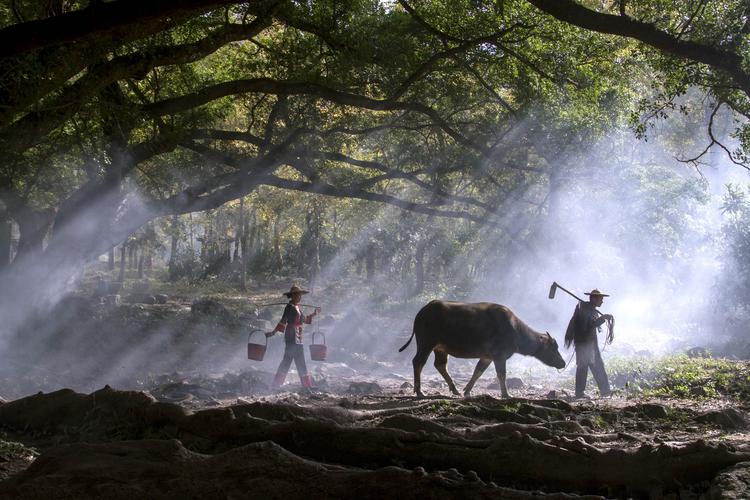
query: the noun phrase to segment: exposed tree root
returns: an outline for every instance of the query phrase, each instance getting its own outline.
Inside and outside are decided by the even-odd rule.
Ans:
[[[207,456],[192,452],[173,440],[141,440],[102,444],[73,444],[52,449],[15,478],[0,484],[0,498],[48,499],[53,498],[105,498],[113,500],[129,500],[146,497],[155,499],[242,498],[294,499],[325,498],[345,498],[376,499],[393,497],[394,485],[398,485],[398,497],[404,499],[449,499],[458,497],[484,499],[524,499],[541,498],[553,500],[571,498],[563,493],[546,495],[515,490],[486,483],[473,474],[461,474],[455,471],[427,473],[421,468],[410,471],[393,466],[371,471],[323,464],[303,459],[268,441],[239,447],[222,454]]]
[[[736,451],[723,444],[711,445],[700,440],[681,446],[643,444],[625,449],[603,449],[594,445],[633,438],[619,433],[593,434],[571,421],[512,422],[484,425],[458,432],[436,422],[406,414],[388,416],[375,427],[361,425],[356,413],[339,407],[304,408],[292,405],[258,403],[240,404],[188,414],[179,406],[158,402],[140,393],[116,391],[106,388],[87,396],[66,391],[37,395],[0,406],[0,426],[12,431],[36,434],[64,434],[70,443],[78,440],[103,441],[149,437],[178,438],[190,449],[207,453],[223,452],[254,443],[272,441],[290,452],[314,461],[351,467],[380,468],[396,465],[410,469],[420,467],[433,471],[456,469],[466,475],[512,487],[613,495],[646,495],[679,488],[683,485],[713,479],[719,471],[740,462],[750,460],[750,453]],[[517,415],[497,402],[484,399],[481,404],[483,416],[492,422],[500,412]],[[477,409],[477,400],[450,409],[462,411]],[[548,406],[520,403],[540,408]]]

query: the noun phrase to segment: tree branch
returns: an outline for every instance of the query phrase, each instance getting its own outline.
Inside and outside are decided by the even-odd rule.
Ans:
[[[476,199],[452,194],[446,191],[419,179],[416,172],[406,172],[392,169],[379,162],[368,160],[361,160],[336,152],[307,151],[305,154],[312,157],[345,163],[364,168],[374,169],[384,173],[384,175],[376,178],[369,179],[367,183],[372,185],[383,180],[391,178],[399,178],[407,180],[428,192],[442,199],[444,202],[449,201],[463,203],[481,208],[492,213],[493,207]],[[365,188],[365,183],[360,186]]]
[[[177,113],[191,109],[225,96],[253,92],[260,92],[278,95],[308,95],[324,99],[334,103],[377,111],[413,111],[430,117],[434,123],[459,143],[472,149],[482,151],[486,148],[455,130],[432,108],[421,103],[401,101],[391,98],[379,100],[361,95],[340,91],[314,83],[272,80],[267,77],[247,80],[236,80],[209,86],[198,92],[157,102],[143,107],[144,112],[157,116]]]
[[[684,163],[689,163],[697,167],[702,163],[701,160],[708,152],[715,145],[722,149],[733,164],[745,168],[746,170],[750,170],[750,166],[747,162],[737,160],[730,150],[720,141],[716,137],[713,131],[714,121],[716,114],[724,103],[719,101],[713,109],[709,119],[707,130],[710,141],[708,145],[696,156],[688,158],[674,158],[677,160]]]
[[[488,213],[492,213],[492,209],[489,205],[467,197],[455,197],[420,180],[413,174],[390,169],[384,165],[377,162],[355,159],[339,153],[312,151],[290,151],[285,147],[277,149],[286,151],[282,154],[277,154],[272,162],[265,157],[247,162],[199,144],[186,142],[182,145],[210,159],[233,167],[239,171],[220,176],[188,189],[178,199],[183,200],[180,210],[193,211],[215,208],[226,202],[248,193],[246,189],[262,184],[332,196],[353,198],[384,202],[407,210],[444,217],[461,218],[478,222],[485,220],[465,211],[438,210],[428,204],[422,204],[405,201],[391,195],[370,192],[365,189],[374,183],[383,180],[401,178],[411,182],[429,192],[457,202],[462,202],[482,208]],[[306,157],[318,158],[344,162],[363,167],[375,169],[385,173],[379,178],[371,178],[359,183],[344,187],[339,187],[317,180],[313,182],[291,180],[279,178],[271,173],[277,166],[285,163],[297,168]],[[303,167],[302,172],[309,178],[314,177]],[[177,203],[171,201],[165,203]]]
[[[477,216],[465,211],[453,211],[436,209],[428,205],[406,201],[390,195],[370,192],[353,188],[341,188],[321,182],[313,183],[280,178],[272,176],[268,176],[261,180],[261,184],[287,189],[295,190],[341,198],[350,198],[381,202],[414,212],[447,218],[462,219],[484,224],[488,222],[486,218]]]
[[[269,25],[272,19],[268,16],[256,19],[248,25],[231,25],[220,28],[197,42],[177,46],[157,48],[148,53],[138,53],[116,58],[108,62],[91,67],[88,72],[73,84],[64,89],[59,96],[18,120],[0,134],[0,140],[5,140],[9,148],[17,152],[22,152],[45,138],[50,132],[75,115],[88,98],[97,94],[104,88],[112,83],[129,77],[142,78],[151,70],[156,67],[194,62],[217,50],[229,42],[253,37]],[[37,97],[31,90],[7,108],[0,108],[0,126],[11,120],[21,107],[34,103]]]
[[[111,49],[133,40],[129,32],[146,33],[155,33],[185,21],[195,15],[219,6],[240,3],[236,0],[161,0],[157,2],[150,0],[119,0],[105,3],[96,2],[87,8],[44,19],[15,24],[0,30],[0,58],[16,56],[48,47],[94,39],[98,44],[107,43]]]
[[[726,72],[743,91],[746,95],[750,96],[750,76],[743,68],[743,60],[738,54],[693,41],[684,41],[650,24],[626,16],[605,14],[587,8],[571,0],[526,0],[540,10],[562,21],[591,31],[622,36],[635,39],[671,55],[705,64],[713,68]]]

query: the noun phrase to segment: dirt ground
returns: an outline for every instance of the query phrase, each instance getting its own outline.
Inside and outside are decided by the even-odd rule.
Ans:
[[[155,380],[141,391],[120,391],[107,387],[86,395],[67,390],[37,394],[0,405],[0,421],[7,443],[20,443],[0,460],[0,498],[384,498],[605,498],[742,498],[750,495],[750,445],[747,432],[747,406],[729,399],[691,400],[626,398],[622,393],[611,398],[572,401],[564,391],[539,383],[511,388],[512,398],[501,399],[487,376],[471,398],[449,397],[442,378],[425,376],[426,397],[413,397],[410,381],[400,374],[363,375],[341,363],[327,367],[325,379],[318,370],[317,388],[307,395],[291,375],[281,391],[268,388],[272,373],[253,370],[215,375],[174,373]]]

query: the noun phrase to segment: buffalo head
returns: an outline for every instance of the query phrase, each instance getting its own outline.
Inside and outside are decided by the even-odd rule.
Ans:
[[[545,332],[545,334],[540,335],[539,340],[540,344],[535,357],[547,365],[560,369],[564,368],[566,364],[558,349],[558,345],[555,339],[550,336],[549,332]]]

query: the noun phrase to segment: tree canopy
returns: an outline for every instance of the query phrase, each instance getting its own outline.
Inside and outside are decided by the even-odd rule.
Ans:
[[[575,156],[600,135],[631,116],[656,115],[693,85],[713,96],[716,109],[724,104],[743,116],[748,98],[744,57],[746,18],[740,2],[730,2],[721,10],[705,2],[623,2],[603,12],[573,1],[396,1],[361,0],[308,2],[291,0],[154,2],[117,0],[109,2],[14,2],[0,10],[2,57],[0,128],[0,196],[5,214],[20,226],[19,257],[43,254],[50,269],[63,269],[101,254],[156,217],[213,209],[265,186],[384,203],[426,215],[469,221],[514,234],[508,213],[547,210],[554,190],[571,174],[560,169],[560,158]]]

